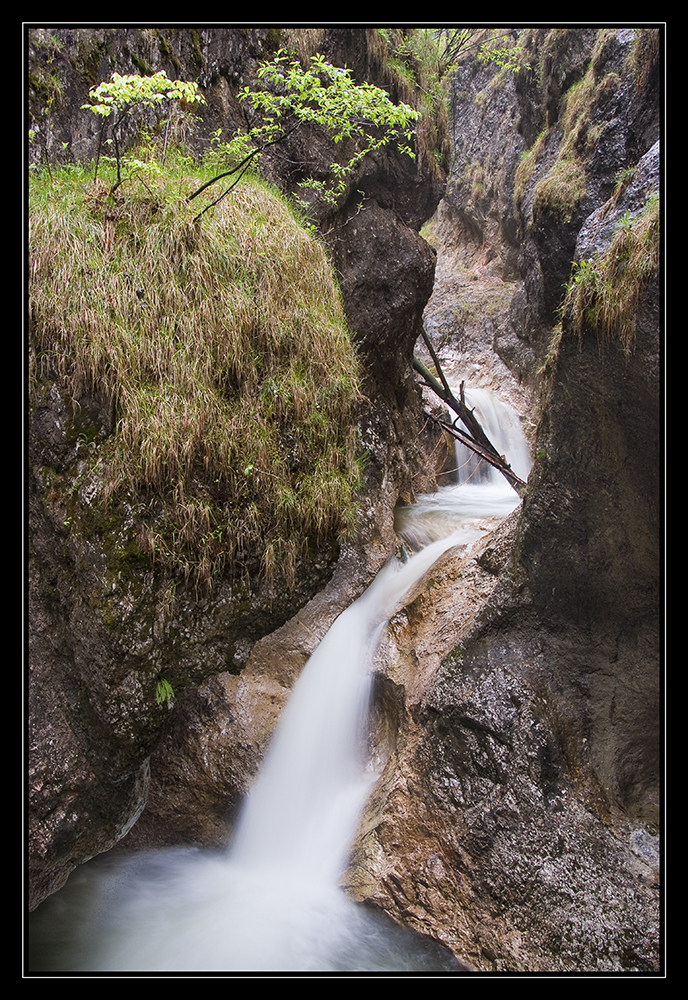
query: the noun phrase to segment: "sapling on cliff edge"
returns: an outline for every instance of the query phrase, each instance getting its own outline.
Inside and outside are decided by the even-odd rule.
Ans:
[[[183,108],[205,103],[205,99],[198,91],[198,85],[194,82],[170,81],[164,70],[149,77],[134,75],[123,76],[114,72],[110,81],[90,89],[90,103],[82,105],[82,109],[88,109],[103,119],[95,170],[97,176],[101,145],[106,122],[115,117],[110,126],[115,149],[115,155],[117,167],[117,182],[113,187],[111,193],[122,183],[119,144],[119,131],[130,113],[137,108],[152,107],[179,102]]]
[[[190,201],[220,179],[231,176],[233,180],[228,188],[202,211],[201,215],[227,195],[266,148],[281,142],[303,125],[319,128],[336,144],[348,139],[357,141],[357,151],[344,163],[332,162],[327,181],[308,179],[300,185],[314,190],[325,200],[334,203],[345,190],[346,181],[360,161],[369,153],[393,143],[401,153],[414,157],[411,145],[414,129],[419,113],[404,103],[394,104],[386,91],[367,83],[355,83],[350,69],[334,67],[320,54],[313,55],[310,69],[304,70],[299,61],[291,58],[281,49],[272,61],[262,63],[257,74],[267,89],[251,91],[247,86],[238,94],[240,101],[249,100],[261,117],[254,127],[239,136],[245,144],[245,154],[239,163],[214,177],[190,196]]]

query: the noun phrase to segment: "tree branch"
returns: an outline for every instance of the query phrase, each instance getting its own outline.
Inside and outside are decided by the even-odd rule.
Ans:
[[[517,476],[503,458],[497,459],[482,448],[468,435],[455,426],[446,423],[426,410],[424,414],[442,429],[464,444],[477,455],[502,473],[509,483],[519,496],[523,496],[527,484]]]
[[[248,162],[244,161],[245,164],[240,172],[229,186],[218,198],[206,205],[204,209],[195,216],[193,221],[195,222],[202,217],[203,214],[216,205],[238,184],[244,174],[248,169],[250,165],[250,157]],[[231,174],[235,172],[234,170],[227,173]],[[229,174],[223,174],[222,176],[226,176]],[[221,179],[219,177],[213,180]]]
[[[267,141],[247,155],[238,165],[228,170],[217,175],[205,183],[193,193],[189,195],[187,200],[190,201],[194,199],[206,189],[221,179],[232,175],[241,171],[237,180],[238,181],[250,164],[253,159],[264,151],[268,147],[284,140],[299,127],[301,123],[297,122],[275,139]],[[208,208],[217,203],[234,187],[234,182],[217,200],[209,205]]]
[[[515,491],[521,496],[526,486],[525,482],[515,475],[509,465],[492,444],[482,428],[473,411],[466,405],[463,395],[463,382],[461,386],[461,399],[457,400],[448,384],[435,351],[424,331],[423,338],[433,359],[440,377],[440,382],[415,355],[413,359],[413,367],[421,376],[427,385],[448,407],[454,411],[467,428],[468,433],[461,430],[455,424],[448,424],[428,414],[438,424],[501,472]]]

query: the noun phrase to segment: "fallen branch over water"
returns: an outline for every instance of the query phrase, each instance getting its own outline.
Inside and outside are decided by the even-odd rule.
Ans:
[[[454,425],[449,424],[427,411],[423,411],[425,415],[442,429],[464,444],[476,454],[501,472],[519,496],[523,496],[527,484],[516,475],[502,456],[496,458],[478,445],[468,434],[463,432]]]
[[[452,424],[447,423],[428,413],[425,414],[441,427],[472,450],[490,464],[501,472],[515,491],[522,496],[526,486],[525,482],[515,475],[505,458],[498,453],[483,430],[473,411],[466,405],[464,397],[464,382],[460,388],[460,399],[456,399],[444,375],[439,359],[427,334],[423,331],[423,338],[438,372],[439,381],[415,355],[413,359],[413,367],[421,376],[426,384],[448,407],[454,411],[468,429],[466,433]]]

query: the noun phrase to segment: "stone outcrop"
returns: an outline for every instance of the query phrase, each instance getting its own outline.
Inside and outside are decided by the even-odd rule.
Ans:
[[[415,927],[440,938],[477,969],[497,971],[656,971],[660,966],[658,863],[660,745],[659,404],[660,292],[658,276],[644,286],[638,302],[633,350],[589,324],[577,330],[566,311],[561,328],[553,329],[565,291],[556,260],[602,260],[620,226],[636,220],[658,190],[657,91],[646,90],[641,102],[629,55],[633,41],[627,32],[570,39],[573,80],[604,68],[615,73],[612,106],[591,102],[600,136],[612,136],[617,169],[630,168],[631,183],[621,190],[609,180],[602,139],[585,162],[586,192],[563,230],[559,214],[538,202],[537,187],[548,174],[533,174],[521,193],[520,264],[495,266],[500,300],[497,322],[442,326],[452,299],[430,303],[429,313],[449,358],[471,358],[465,341],[487,335],[478,348],[489,385],[489,348],[499,351],[518,334],[524,350],[504,350],[494,369],[502,379],[505,360],[515,376],[533,384],[535,363],[552,340],[542,382],[534,467],[521,511],[467,556],[444,558],[426,592],[392,623],[380,664],[382,703],[395,705],[396,739],[385,726],[380,739],[390,759],[369,812],[350,874],[351,890]],[[448,253],[478,278],[488,231],[498,260],[516,259],[517,248],[498,226],[497,195],[487,202],[480,232],[473,201],[457,208],[452,180],[442,226],[457,221]],[[493,135],[490,147],[507,151],[485,178],[509,176],[510,151],[521,142],[516,113],[506,120],[496,112],[507,134]],[[564,136],[551,122],[560,105],[552,97],[541,112],[551,120],[542,148]],[[558,159],[555,146],[548,157],[550,170]],[[541,80],[547,95],[557,88]]]

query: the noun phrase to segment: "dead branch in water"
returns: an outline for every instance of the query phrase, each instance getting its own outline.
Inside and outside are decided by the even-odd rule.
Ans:
[[[467,428],[465,432],[456,427],[456,422],[449,424],[430,414],[425,414],[442,428],[464,444],[502,473],[514,490],[522,497],[526,484],[511,469],[504,456],[500,455],[489,440],[473,411],[465,403],[463,381],[460,388],[460,399],[456,398],[447,381],[434,348],[424,330],[423,338],[434,363],[439,376],[439,381],[415,355],[413,359],[413,367],[421,376],[426,384],[448,407],[454,411]]]
[[[476,454],[501,472],[515,491],[522,496],[527,484],[516,475],[503,457],[495,458],[483,449],[465,433],[451,424],[445,422],[424,410],[425,415],[434,422],[442,429],[464,444]]]

